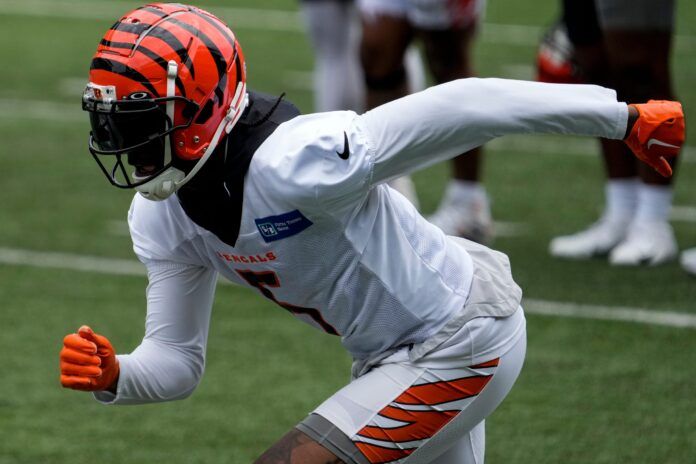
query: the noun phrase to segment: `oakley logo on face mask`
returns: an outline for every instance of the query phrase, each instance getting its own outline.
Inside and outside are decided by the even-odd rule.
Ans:
[[[146,92],[136,92],[127,96],[126,99],[133,100],[140,100],[150,98],[150,95]]]

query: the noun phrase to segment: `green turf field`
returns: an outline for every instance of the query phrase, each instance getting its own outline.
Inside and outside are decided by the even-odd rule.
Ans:
[[[314,407],[348,380],[349,360],[336,339],[300,324],[253,292],[226,285],[219,286],[211,329],[206,377],[194,395],[184,402],[136,407],[103,407],[83,393],[63,390],[58,383],[58,354],[63,336],[85,322],[109,336],[119,351],[128,352],[138,344],[144,327],[144,277],[71,270],[84,255],[114,260],[133,259],[124,221],[131,194],[109,187],[86,149],[88,125],[78,100],[97,41],[117,17],[139,2],[83,0],[0,0],[0,183],[3,195],[0,215],[0,463],[248,463]],[[525,368],[513,392],[487,423],[488,463],[696,463],[696,326],[692,328],[528,314],[529,349]],[[685,275],[676,263],[650,269],[615,269],[600,259],[582,263],[553,260],[545,251],[551,236],[574,231],[597,218],[603,183],[599,157],[585,156],[594,148],[591,140],[521,137],[494,143],[488,150],[486,177],[496,220],[517,224],[521,234],[499,238],[494,245],[510,255],[517,280],[524,288],[530,311],[547,300],[593,314],[599,306],[616,315],[621,308],[696,315],[696,280]],[[306,112],[312,110],[309,80],[312,58],[296,15],[293,0],[209,0],[202,4],[232,24],[245,50],[251,88],[276,93],[283,91]],[[537,36],[555,16],[556,0],[491,0],[484,30],[476,50],[478,72],[483,76],[530,77]],[[676,88],[690,118],[696,118],[696,3],[682,0],[678,14],[677,41],[673,57]],[[676,188],[674,225],[681,247],[696,247],[696,138],[691,134]],[[415,176],[424,212],[434,210],[446,180],[447,166],[436,166]],[[31,251],[35,264],[8,264],[12,252],[19,252],[17,262],[25,262]],[[56,252],[70,254],[54,263]]]

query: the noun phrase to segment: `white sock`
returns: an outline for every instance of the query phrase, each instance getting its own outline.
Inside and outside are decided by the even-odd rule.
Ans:
[[[650,185],[641,183],[638,190],[638,202],[635,221],[656,222],[667,222],[669,218],[672,203],[673,191],[672,187],[668,185]]]
[[[604,215],[607,219],[619,221],[630,221],[634,216],[638,202],[639,189],[640,181],[636,178],[629,178],[625,179],[610,179],[605,186],[605,201],[606,203]]]
[[[486,191],[482,184],[478,182],[455,179],[451,179],[448,183],[444,197],[446,202],[461,204],[466,203],[466,204],[478,201],[487,201],[487,196]]]
[[[419,50],[415,45],[412,45],[407,48],[404,58],[404,62],[406,70],[408,83],[408,91],[411,93],[415,93],[424,90],[427,86],[427,82],[423,59]]]
[[[352,110],[361,113],[364,106],[364,86],[359,57],[359,19],[354,3],[337,0],[301,2],[305,22],[315,54],[314,87],[316,111]]]

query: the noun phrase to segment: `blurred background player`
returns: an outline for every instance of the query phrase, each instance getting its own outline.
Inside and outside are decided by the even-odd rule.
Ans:
[[[360,112],[364,109],[364,88],[358,53],[360,30],[359,18],[353,0],[304,0],[300,2],[305,23],[315,57],[314,80],[314,103],[316,112],[343,110],[349,110]]]
[[[429,69],[437,84],[472,76],[471,46],[486,3],[482,0],[357,0],[362,19],[363,31],[360,54],[365,76],[367,103],[368,110],[409,93],[403,61],[404,53],[416,37],[421,38]],[[448,234],[463,237],[480,242],[489,242],[492,237],[492,222],[487,194],[479,180],[480,176],[481,153],[479,148],[453,160],[453,177],[448,184],[441,204],[429,220]]]
[[[574,82],[582,81],[606,86],[617,90],[620,99],[629,102],[670,99],[674,98],[669,65],[674,15],[674,0],[597,0],[593,1],[563,0],[563,27],[555,29],[541,47],[538,61],[540,80]],[[638,165],[624,146],[604,138],[601,142],[608,180],[605,187],[605,207],[599,220],[588,228],[576,234],[554,238],[550,245],[551,255],[568,258],[589,258],[593,256],[608,254],[610,263],[616,265],[659,264],[673,259],[677,253],[677,245],[672,228],[668,221],[672,199],[672,180],[660,176]],[[569,41],[564,43],[563,38],[566,31]],[[564,54],[572,59],[564,60]]]
[[[314,104],[316,112],[347,110],[362,112],[365,108],[365,92],[362,69],[359,57],[359,50],[361,27],[358,13],[353,0],[302,0],[300,4],[307,31],[314,53],[315,62],[314,73]],[[419,51],[414,47],[409,47],[406,53],[404,64],[407,72],[409,91],[415,92],[425,89],[426,83],[422,60]]]
[[[315,111],[320,112],[346,110],[361,112],[365,110],[365,88],[362,68],[359,57],[359,48],[361,37],[361,26],[357,9],[353,0],[302,0],[300,5],[315,57],[314,76],[314,103]],[[426,83],[424,68],[420,54],[416,47],[409,46],[403,58],[403,65],[406,72],[409,94],[425,89]],[[409,176],[403,176],[388,182],[391,186],[401,192],[418,208],[419,203],[413,182]]]

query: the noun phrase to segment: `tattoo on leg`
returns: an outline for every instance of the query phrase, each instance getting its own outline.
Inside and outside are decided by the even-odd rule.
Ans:
[[[303,433],[297,430],[291,430],[255,461],[255,464],[346,464],[328,450],[312,439]]]

